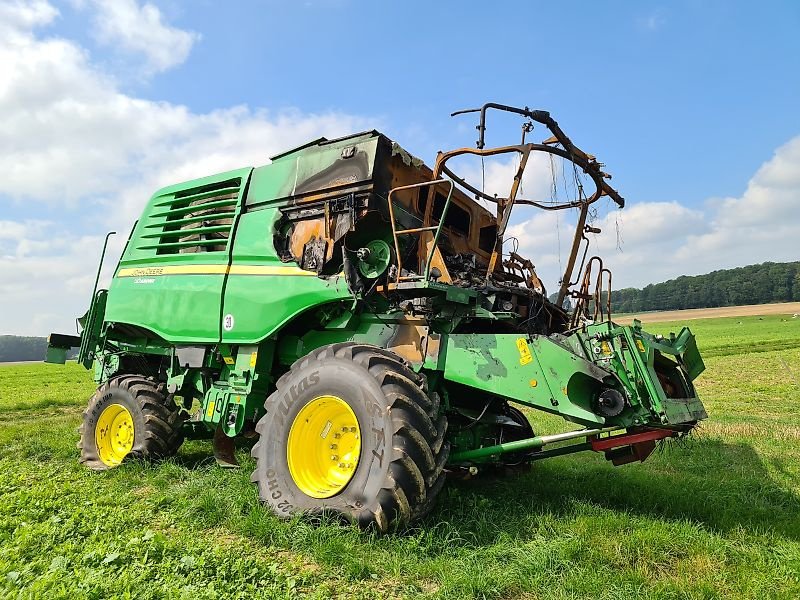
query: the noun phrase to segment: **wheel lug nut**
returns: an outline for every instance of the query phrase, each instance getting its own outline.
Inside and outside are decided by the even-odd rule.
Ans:
[[[337,439],[341,437],[341,434],[337,432],[335,432],[333,437]]]
[[[330,449],[334,450],[337,449],[337,444],[331,444],[330,447]]]
[[[338,460],[338,456],[336,455],[332,455],[331,457],[331,461],[336,461]]]
[[[344,468],[347,466],[343,463],[339,463],[338,466],[338,467],[343,469]]]
[[[356,427],[350,427],[350,432],[355,433],[356,431]]]

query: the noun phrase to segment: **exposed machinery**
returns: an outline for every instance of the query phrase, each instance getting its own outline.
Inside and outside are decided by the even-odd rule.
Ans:
[[[611,274],[598,257],[586,258],[591,205],[604,196],[624,206],[595,158],[576,147],[547,112],[490,103],[480,109],[478,146],[439,153],[431,169],[376,130],[333,140],[322,138],[276,156],[265,167],[240,169],[160,189],[150,200],[132,230],[108,290],[95,290],[79,336],[51,334],[48,361],[63,362],[67,348],[79,346],[79,361],[93,372],[99,386],[84,415],[80,441],[81,461],[92,469],[108,469],[131,457],[154,459],[174,455],[185,438],[212,437],[218,462],[236,465],[232,442],[237,436],[258,437],[251,451],[257,465],[252,477],[262,501],[280,516],[328,511],[382,531],[429,513],[449,471],[507,463],[523,463],[585,450],[601,452],[616,465],[646,459],[658,440],[686,435],[706,414],[691,382],[705,369],[689,329],[668,337],[650,335],[639,324],[620,326],[611,321]],[[505,233],[516,206],[577,211],[577,226],[557,298],[550,302],[531,261],[510,250]],[[561,158],[594,189],[577,186],[577,197],[548,203],[517,197],[529,157],[537,152]],[[513,155],[517,166],[506,197],[493,196],[454,172],[452,158]],[[489,109],[516,113],[525,119],[521,144],[485,148],[486,116]],[[536,436],[520,406],[556,414],[574,425],[562,434]],[[545,126],[547,139],[537,144],[524,141],[535,125]],[[497,211],[488,211],[476,199],[492,202]]]

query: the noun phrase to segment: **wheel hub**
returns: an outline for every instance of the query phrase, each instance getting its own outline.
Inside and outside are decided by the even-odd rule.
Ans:
[[[351,480],[357,467],[361,449],[361,435],[359,423],[351,407],[342,399],[336,396],[320,396],[308,402],[300,411],[292,423],[287,442],[287,460],[290,473],[295,483],[302,492],[311,497],[320,499],[332,497],[342,491]]]
[[[95,430],[95,438],[98,454],[102,462],[108,466],[117,466],[132,449],[135,435],[133,418],[128,409],[119,404],[111,404],[103,410],[97,422]]]

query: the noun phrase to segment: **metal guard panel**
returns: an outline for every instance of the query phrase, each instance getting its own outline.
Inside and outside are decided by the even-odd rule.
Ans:
[[[604,424],[606,419],[589,411],[588,398],[582,397],[580,386],[575,386],[571,394],[568,386],[576,381],[576,374],[597,382],[596,367],[543,336],[534,336],[531,340],[516,334],[451,334],[447,339],[444,375],[446,379],[552,413],[561,415],[571,421],[588,425]]]

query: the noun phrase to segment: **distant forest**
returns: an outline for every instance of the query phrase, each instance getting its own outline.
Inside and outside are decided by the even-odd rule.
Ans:
[[[0,363],[5,362],[30,361],[43,361],[45,356],[47,345],[47,339],[44,337],[31,337],[7,335],[0,335]],[[77,349],[75,348],[68,352],[68,358],[75,358],[77,355]]]
[[[0,335],[0,362],[44,360],[47,344],[46,338],[42,337],[26,337],[6,335]]]
[[[642,289],[628,288],[612,291],[612,308],[615,313],[623,313],[761,304],[794,301],[800,301],[800,262],[780,263],[765,262],[760,264],[731,269],[721,270],[698,276],[683,276],[661,283],[648,285]]]

